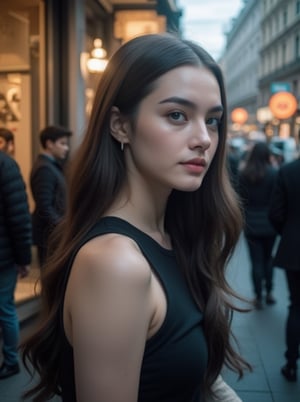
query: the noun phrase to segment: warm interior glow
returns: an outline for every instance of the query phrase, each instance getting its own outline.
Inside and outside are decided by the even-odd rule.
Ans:
[[[107,66],[108,60],[104,59],[94,58],[89,58],[87,61],[87,67],[89,72],[92,73],[96,73],[103,72]]]
[[[100,73],[104,71],[107,65],[108,61],[106,58],[107,53],[105,49],[102,46],[102,41],[100,38],[96,38],[93,43],[94,47],[91,52],[91,57],[87,59],[86,63],[88,71],[91,73]]]

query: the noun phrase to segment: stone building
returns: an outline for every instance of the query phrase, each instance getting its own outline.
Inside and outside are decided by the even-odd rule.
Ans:
[[[229,112],[238,107],[245,108],[249,116],[247,124],[255,124],[258,129],[264,129],[268,126],[268,135],[293,136],[298,137],[300,128],[300,115],[299,111],[300,93],[300,0],[244,0],[244,6],[238,16],[232,21],[232,25],[227,34],[226,47],[221,61],[224,71],[227,88]],[[269,108],[269,102],[272,95],[280,91],[286,91],[292,93],[298,102],[298,109],[291,118],[280,121],[274,117]]]

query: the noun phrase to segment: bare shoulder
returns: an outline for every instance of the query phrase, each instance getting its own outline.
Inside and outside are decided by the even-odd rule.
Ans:
[[[72,272],[80,277],[84,276],[96,281],[100,279],[103,281],[104,279],[131,282],[142,285],[148,285],[151,278],[151,270],[149,265],[136,243],[131,239],[125,236],[117,234],[105,234],[97,237],[89,241],[80,249],[73,263]]]
[[[73,346],[74,336],[86,339],[91,337],[90,333],[100,334],[103,328],[113,328],[111,332],[121,333],[129,323],[134,328],[139,327],[144,335],[151,319],[153,307],[151,301],[151,268],[135,242],[125,236],[114,234],[107,234],[95,238],[86,243],[77,254],[72,267],[66,290],[64,306],[64,322],[66,335]],[[113,339],[110,334],[107,339]]]

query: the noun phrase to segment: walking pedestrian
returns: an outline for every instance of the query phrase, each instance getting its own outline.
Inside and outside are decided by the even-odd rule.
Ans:
[[[227,149],[227,166],[229,171],[229,175],[232,184],[235,189],[237,188],[239,171],[240,156],[240,152],[238,147],[232,142],[228,142]]]
[[[236,352],[231,344],[230,317],[235,308],[232,304],[233,291],[228,287],[224,272],[226,264],[238,240],[242,225],[240,211],[226,170],[226,103],[221,69],[199,45],[165,34],[141,36],[126,43],[114,54],[101,78],[85,138],[71,165],[66,218],[56,232],[58,238],[42,277],[44,309],[41,325],[24,346],[24,359],[28,364],[28,357],[40,376],[40,381],[26,396],[42,402],[51,394],[60,392],[64,401],[164,402],[195,401],[212,396],[213,388],[224,402],[241,400],[219,377],[224,363],[241,374],[248,365]]]
[[[286,349],[285,353],[286,363],[281,371],[284,377],[289,381],[293,382],[297,380],[297,361],[299,358],[300,334],[300,240],[299,236],[300,220],[300,159],[282,165],[279,171],[274,192],[271,201],[269,217],[274,227],[280,235],[280,239],[276,254],[273,262],[274,266],[284,269],[285,271],[289,293],[290,305],[286,325]]]
[[[14,159],[0,150],[0,325],[2,332],[2,341],[3,363],[0,368],[0,380],[7,378],[16,374],[20,371],[18,360],[19,328],[19,321],[17,315],[14,299],[14,293],[18,275],[22,278],[28,275],[29,271],[29,265],[31,261],[31,221],[24,183],[18,166]]]
[[[255,307],[259,309],[263,308],[263,292],[266,291],[265,302],[270,305],[276,302],[272,294],[273,286],[272,252],[276,236],[276,233],[269,220],[268,214],[271,197],[274,187],[277,171],[271,164],[271,156],[269,148],[267,144],[263,142],[258,142],[253,147],[249,154],[244,167],[241,171],[239,177],[239,192],[244,207],[245,215],[245,236],[248,247],[251,263],[251,270],[253,287],[255,295]]]
[[[34,243],[37,247],[39,264],[41,268],[44,265],[47,253],[48,242],[50,234],[62,218],[65,212],[66,202],[66,184],[63,169],[63,164],[69,152],[69,138],[72,132],[62,126],[48,126],[41,131],[40,136],[40,141],[43,151],[38,156],[32,168],[30,179],[31,190],[35,204],[35,208],[32,215],[33,233],[33,239]]]

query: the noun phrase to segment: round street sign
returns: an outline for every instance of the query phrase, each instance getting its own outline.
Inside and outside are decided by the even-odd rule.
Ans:
[[[284,92],[278,92],[271,96],[270,100],[269,101],[269,107],[271,111],[275,118],[282,119],[286,119],[291,117],[296,112],[297,108],[297,99],[292,93],[283,91]]]
[[[242,108],[235,108],[231,113],[231,118],[232,122],[236,123],[243,124],[247,121],[248,117],[248,113],[246,109]]]

